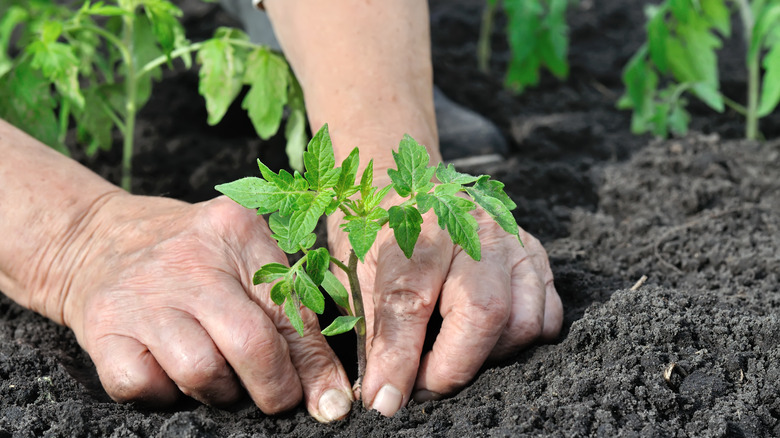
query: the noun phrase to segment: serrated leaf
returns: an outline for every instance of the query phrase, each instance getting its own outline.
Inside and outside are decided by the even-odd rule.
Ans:
[[[342,225],[348,236],[350,243],[360,261],[364,261],[365,256],[375,241],[381,226],[374,221],[367,218],[360,217],[356,217]]]
[[[284,311],[289,320],[290,320],[291,324],[301,337],[304,335],[304,326],[299,307],[293,299],[287,299],[284,303]]]
[[[329,326],[322,330],[322,334],[325,336],[332,336],[347,332],[353,329],[354,327],[363,317],[345,316],[338,316]]]
[[[463,185],[451,183],[446,183],[444,184],[440,184],[436,186],[433,193],[437,196],[446,194],[449,195],[454,195],[460,191]]]
[[[303,305],[318,314],[322,314],[324,310],[324,297],[317,286],[305,271],[300,269],[296,271],[294,282],[294,289]]]
[[[355,185],[359,163],[359,152],[358,148],[354,148],[342,163],[341,168],[342,170],[334,189],[338,201],[346,199],[359,191],[359,188]]]
[[[208,124],[214,125],[220,122],[231,104],[238,95],[242,87],[242,79],[244,72],[244,66],[234,47],[222,39],[212,39],[206,41],[198,52],[197,59],[201,67],[199,74],[199,93],[205,98],[208,115]]]
[[[285,198],[286,194],[280,191],[278,187],[260,178],[254,177],[246,177],[235,181],[215,186],[215,189],[239,204],[247,208],[254,209],[258,209],[258,214],[267,214],[278,210]]]
[[[243,82],[250,85],[250,89],[242,103],[242,108],[248,111],[249,116],[257,133],[261,138],[266,140],[278,131],[282,118],[284,106],[287,102],[287,91],[289,75],[289,69],[285,61],[265,48],[259,47],[251,52],[246,62],[246,68]]]
[[[413,254],[414,248],[421,232],[421,227],[423,219],[419,211],[413,206],[407,206],[403,207],[397,206],[393,206],[388,210],[389,220],[389,225],[394,231],[395,238],[407,258],[411,258]]]
[[[306,152],[303,155],[306,172],[304,174],[312,190],[319,191],[333,187],[337,182],[340,175],[340,169],[334,168],[335,162],[333,148],[328,129],[328,125],[325,123],[309,142]]]
[[[433,187],[432,178],[436,168],[428,167],[430,157],[426,149],[411,137],[407,133],[400,142],[398,152],[393,151],[393,156],[397,169],[389,169],[388,173],[395,187],[396,192],[403,197],[407,197],[414,194],[427,192]]]
[[[296,242],[290,239],[290,216],[283,216],[277,212],[270,215],[268,222],[269,227],[274,234],[271,236],[278,242],[278,246],[287,254],[294,254],[300,250],[299,242]]]
[[[297,243],[302,241],[306,236],[313,232],[319,219],[324,213],[330,202],[330,196],[326,193],[320,193],[307,205],[299,205],[290,218],[289,227],[289,240]]]
[[[64,152],[68,150],[58,143],[58,122],[54,110],[57,103],[50,92],[50,83],[42,77],[39,71],[31,68],[29,62],[23,62],[0,79],[0,102],[6,103],[0,106],[0,114],[5,120],[28,133],[49,146],[57,148]]]
[[[264,283],[270,283],[285,276],[289,272],[290,268],[287,266],[277,263],[270,263],[263,266],[257,271],[255,273],[253,277],[253,284],[258,285]]]
[[[276,283],[271,287],[270,292],[270,298],[275,304],[280,306],[284,303],[286,299],[291,298],[292,288],[288,280],[285,279]]]
[[[329,270],[325,272],[323,280],[321,284],[323,288],[333,300],[335,304],[347,310],[350,315],[352,314],[351,308],[349,300],[349,295],[347,290],[332,272]]]
[[[74,117],[76,121],[78,138],[80,142],[88,144],[87,153],[90,156],[94,155],[98,150],[110,150],[113,144],[112,130],[114,125],[108,112],[112,111],[111,105],[104,93],[104,86],[100,86],[90,88],[84,91],[85,100],[91,103],[82,108],[74,110]]]
[[[503,184],[497,181],[482,178],[472,187],[466,188],[466,192],[473,198],[475,202],[485,210],[507,233],[514,235],[519,235],[519,228],[510,210],[517,207],[503,191]]]
[[[365,168],[361,177],[360,187],[361,197],[365,199],[372,193],[373,187],[373,159],[371,159],[368,164],[366,168]]]
[[[447,230],[451,238],[454,243],[461,246],[468,255],[478,262],[481,258],[481,248],[478,233],[478,225],[474,217],[469,212],[475,209],[475,204],[471,201],[457,196],[449,195],[442,195],[440,196],[430,196],[436,200],[433,203],[433,208],[438,218],[438,222],[440,227]]]
[[[313,281],[316,286],[321,284],[330,265],[330,255],[327,248],[323,247],[315,250],[311,251],[306,254],[306,272]]]
[[[394,188],[390,185],[378,190],[372,189],[371,193],[366,197],[363,200],[365,210],[370,211],[375,211],[379,205],[388,193]]]
[[[143,0],[144,9],[148,18],[152,25],[152,31],[157,41],[163,49],[163,53],[170,58],[170,54],[175,48],[178,36],[184,34],[183,28],[177,17],[184,15],[180,9],[168,1],[164,0]]]
[[[454,165],[450,164],[446,166],[442,163],[439,163],[435,172],[436,178],[442,183],[469,184],[478,180],[479,176],[474,176],[456,171]]]

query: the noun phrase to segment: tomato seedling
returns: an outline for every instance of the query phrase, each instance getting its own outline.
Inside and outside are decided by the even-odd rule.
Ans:
[[[76,10],[47,0],[35,1],[14,0],[0,7],[0,116],[66,154],[65,137],[72,119],[77,129],[78,140],[87,144],[87,153],[91,155],[99,149],[109,150],[113,144],[112,131],[115,126],[122,135],[123,153],[121,186],[130,191],[136,114],[151,97],[153,80],[161,79],[163,65],[172,66],[174,60],[181,61],[187,68],[191,67],[193,52],[201,65],[199,91],[205,97],[209,124],[217,124],[245,85],[251,88],[242,103],[260,137],[267,139],[279,130],[285,105],[291,109],[286,130],[290,157],[299,157],[290,164],[301,168],[300,158],[306,143],[304,106],[301,90],[283,57],[265,48],[252,44],[243,32],[230,28],[219,28],[212,39],[193,43],[185,38],[180,9],[167,0],[117,0],[109,4],[87,0]]]
[[[664,137],[671,133],[686,134],[690,120],[685,95],[690,93],[713,110],[721,112],[728,106],[746,118],[745,138],[755,139],[759,136],[758,119],[772,113],[780,101],[780,0],[666,0],[660,4],[647,6],[647,42],[642,45],[626,66],[623,76],[626,92],[617,105],[621,108],[633,110],[631,130],[635,133],[651,132]],[[743,105],[727,97],[720,90],[717,51],[722,45],[722,39],[731,37],[731,20],[734,13],[738,14],[742,23],[746,53],[745,62],[747,69],[747,104]]]
[[[560,79],[565,79],[569,74],[568,53],[569,40],[566,12],[572,0],[500,0],[507,17],[506,33],[511,53],[505,79],[506,87],[519,93],[529,86],[534,86],[539,83],[541,67],[545,67],[555,76]],[[479,39],[477,45],[477,58],[479,69],[487,74],[492,50],[490,40],[495,15],[499,0],[487,0],[483,13]]]
[[[504,185],[486,175],[474,176],[458,172],[450,165],[429,166],[430,157],[425,148],[408,135],[401,140],[398,152],[392,152],[397,168],[388,170],[391,183],[381,189],[373,185],[373,160],[369,161],[358,182],[359,151],[356,147],[337,168],[327,124],[311,140],[304,155],[305,173],[282,171],[276,174],[258,159],[261,177],[249,177],[217,186],[217,190],[246,208],[257,209],[257,214],[270,214],[268,224],[280,248],[288,254],[302,253],[302,257],[290,267],[276,263],[264,265],[254,275],[253,284],[274,283],[270,290],[270,298],[283,308],[293,327],[303,336],[304,330],[300,309],[302,305],[321,315],[324,309],[324,297],[318,287],[322,288],[345,313],[321,332],[328,337],[354,329],[358,338],[358,375],[362,377],[365,364],[365,323],[360,285],[357,274],[358,261],[362,262],[385,224],[393,230],[395,239],[407,258],[411,258],[423,224],[422,215],[433,209],[441,228],[447,230],[451,239],[476,261],[481,259],[481,251],[477,221],[471,213],[479,205],[507,232],[519,238],[519,228],[511,212],[516,206],[503,190]],[[320,216],[343,213],[342,230],[347,233],[351,249],[349,259],[346,263],[332,256],[326,247],[312,249],[316,239],[314,231]],[[350,288],[350,294],[329,269],[331,263],[346,273]],[[404,201],[385,210],[381,203],[392,190]]]

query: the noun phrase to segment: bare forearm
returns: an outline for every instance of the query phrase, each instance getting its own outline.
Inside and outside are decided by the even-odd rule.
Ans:
[[[303,87],[311,125],[315,129],[328,122],[338,160],[344,158],[354,146],[358,146],[381,167],[387,167],[392,159],[390,149],[397,147],[399,141],[406,132],[428,146],[434,160],[439,160],[438,142],[432,96],[432,73],[427,2],[419,0],[368,1],[364,0],[267,0],[265,4],[281,44]]]
[[[54,151],[0,119],[0,234],[3,238],[0,244],[0,290],[19,303],[62,323],[62,301],[66,295],[62,293],[66,285],[67,271],[78,269],[79,259],[77,248],[85,238],[83,228],[105,199],[120,190],[74,161]]]

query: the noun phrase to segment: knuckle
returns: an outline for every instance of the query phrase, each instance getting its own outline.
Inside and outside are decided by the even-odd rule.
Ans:
[[[511,319],[506,331],[506,336],[510,344],[519,347],[532,343],[541,337],[544,331],[544,321],[542,315],[530,317],[527,315],[517,315]]]
[[[433,300],[431,294],[423,292],[418,289],[404,289],[389,291],[376,298],[380,300],[376,304],[383,319],[390,318],[395,321],[402,322],[419,319],[420,316],[428,314],[433,304]]]
[[[190,396],[215,382],[223,380],[229,376],[228,369],[223,359],[212,356],[203,356],[189,361],[183,361],[181,365],[172,377],[184,394]]]
[[[109,396],[115,401],[119,403],[124,403],[140,401],[148,401],[154,399],[161,389],[160,383],[154,376],[145,373],[135,372],[129,369],[117,369],[101,383]]]
[[[479,335],[496,337],[502,332],[510,316],[510,309],[506,302],[494,294],[470,294],[469,298],[457,312],[465,327],[469,327],[472,331],[476,330]]]

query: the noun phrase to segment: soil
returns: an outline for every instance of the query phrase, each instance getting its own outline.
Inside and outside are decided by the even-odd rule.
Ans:
[[[186,401],[170,410],[154,411],[113,403],[101,389],[90,361],[69,331],[0,297],[0,437],[50,436],[177,437],[354,436],[548,436],[757,437],[780,436],[780,205],[780,141],[742,142],[743,123],[735,113],[715,114],[694,103],[692,132],[683,138],[664,140],[630,134],[630,114],[616,110],[622,67],[643,39],[642,1],[584,0],[570,12],[572,75],[564,82],[545,76],[541,85],[517,97],[501,88],[502,73],[508,55],[499,17],[494,39],[493,74],[478,73],[474,58],[482,0],[431,0],[431,14],[436,82],[452,99],[485,115],[498,125],[510,143],[511,153],[502,163],[463,169],[491,174],[504,182],[518,206],[518,223],[541,239],[548,251],[565,309],[564,331],[556,343],[531,347],[506,362],[485,367],[467,388],[448,400],[411,404],[389,420],[357,406],[346,420],[330,425],[317,424],[301,407],[280,416],[267,417],[248,401],[225,411]],[[134,191],[138,193],[169,196],[194,202],[214,197],[213,185],[256,173],[255,158],[281,156],[282,138],[259,142],[239,107],[232,109],[225,123],[208,128],[195,72],[179,71],[167,74],[141,116]],[[193,39],[209,35],[214,26],[231,22],[215,5],[186,1],[186,23]],[[725,45],[722,58],[724,88],[736,100],[745,99],[739,42]],[[118,151],[82,160],[110,180],[118,180]],[[779,116],[765,118],[761,128],[768,139],[778,138]],[[644,285],[631,287],[646,275]]]

